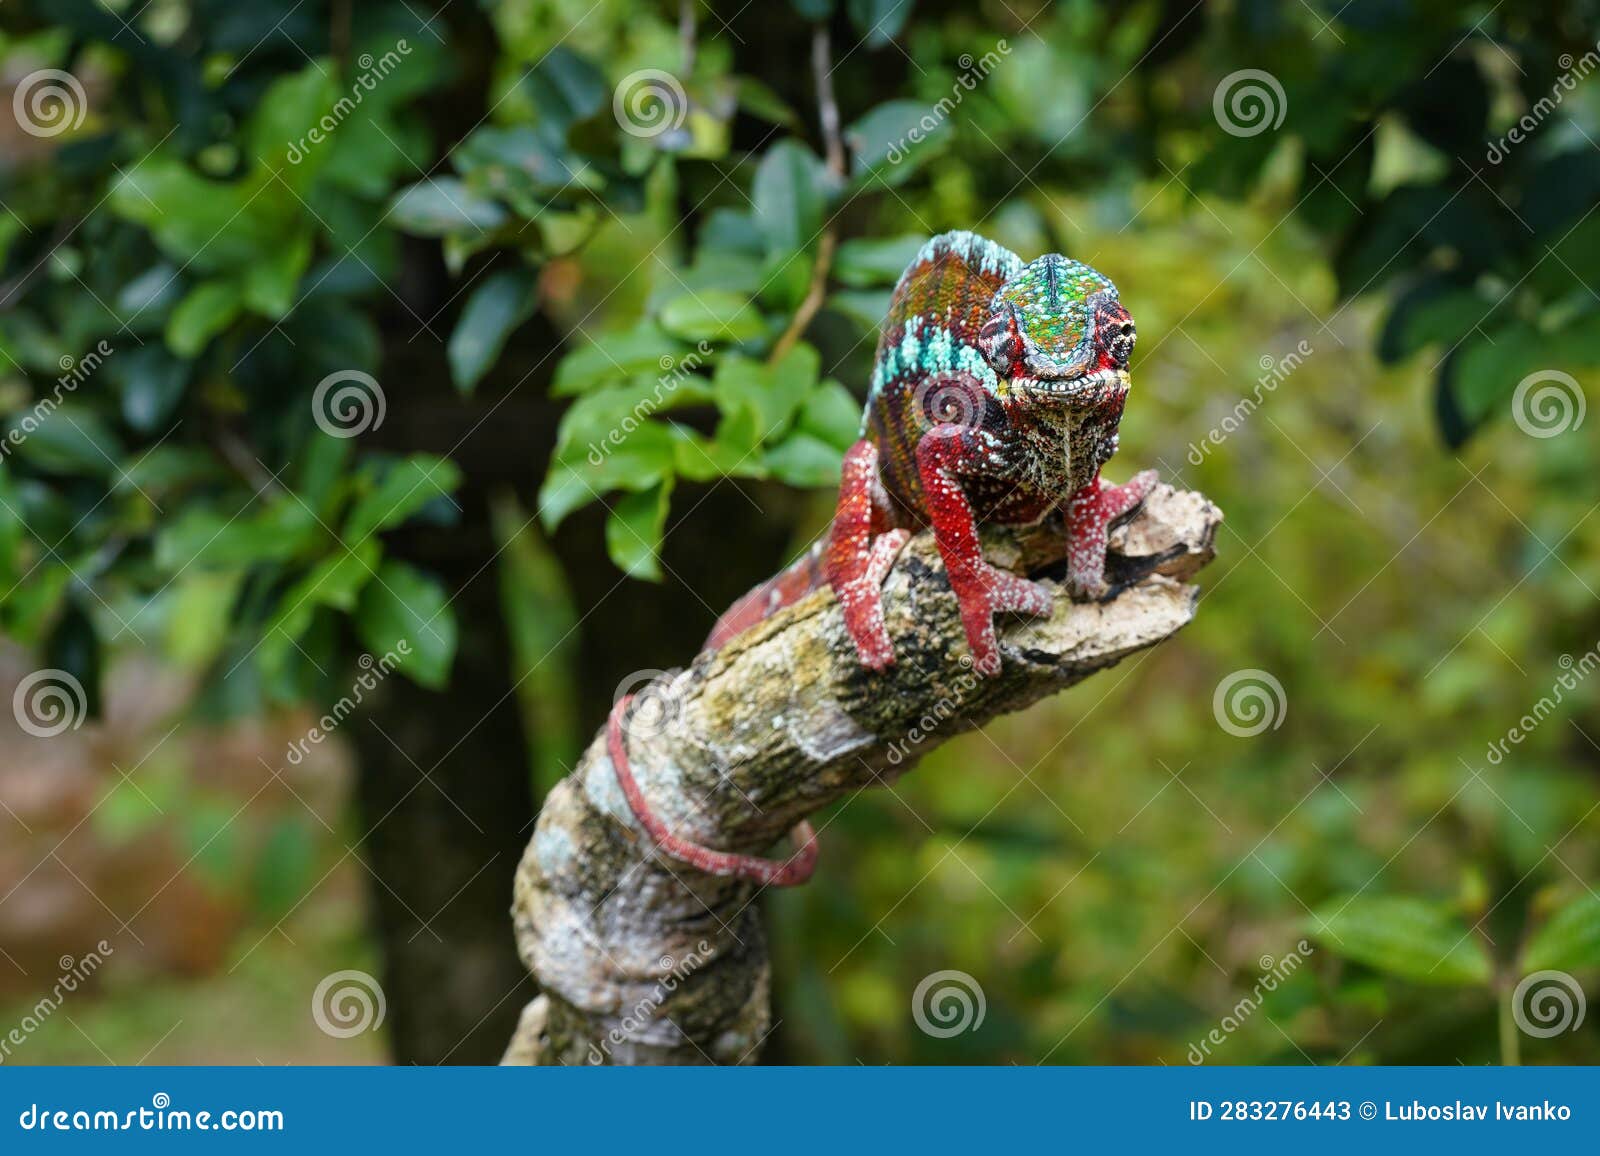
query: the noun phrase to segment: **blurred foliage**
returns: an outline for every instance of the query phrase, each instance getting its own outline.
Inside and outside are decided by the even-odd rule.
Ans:
[[[465,462],[380,452],[351,437],[407,402],[385,388],[385,314],[434,332],[406,295],[403,258],[421,246],[459,281],[442,340],[459,404],[488,420],[497,371],[568,401],[536,501],[545,531],[603,502],[608,554],[631,577],[663,581],[662,536],[722,479],[816,490],[815,516],[792,526],[797,549],[822,527],[840,455],[852,440],[886,294],[907,257],[933,231],[971,227],[1028,255],[1058,248],[1110,273],[1141,323],[1119,471],[1149,465],[1212,496],[1229,515],[1198,620],[1184,637],[1064,698],[935,752],[915,776],[838,808],[816,884],[775,898],[784,1059],[1180,1061],[1275,961],[1307,938],[1312,961],[1241,1023],[1213,1059],[1473,1062],[1508,1057],[1496,1010],[1524,970],[1597,971],[1594,695],[1571,693],[1500,760],[1485,755],[1600,638],[1594,426],[1536,438],[1510,419],[1530,373],[1587,374],[1600,362],[1595,266],[1600,168],[1596,4],[1490,6],[1445,0],[1088,4],[793,0],[741,21],[739,6],[617,1],[483,0],[462,27],[415,3],[8,3],[0,56],[16,92],[39,69],[69,71],[85,96],[64,132],[7,132],[0,170],[0,405],[15,430],[57,399],[0,460],[0,627],[94,687],[106,647],[139,644],[206,671],[213,705],[238,712],[339,693],[353,649],[413,649],[401,672],[428,687],[448,680],[458,635],[448,590],[387,551],[387,531],[454,524]],[[515,500],[495,505],[496,565],[540,782],[549,784],[579,742],[570,687],[539,665],[580,626],[558,567]],[[977,976],[989,1000],[982,1028],[949,1040],[917,1032],[907,1002],[921,977],[947,967]],[[1271,672],[1288,704],[1272,729],[1239,738],[1212,717],[1213,689],[1241,668]],[[1583,1031],[1524,1043],[1530,1059],[1600,1059],[1594,1016]],[[562,339],[510,371],[507,354],[535,318]],[[813,51],[837,93],[838,139],[819,113]]]

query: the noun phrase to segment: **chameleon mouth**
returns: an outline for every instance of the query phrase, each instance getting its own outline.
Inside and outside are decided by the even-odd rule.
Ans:
[[[1129,388],[1129,373],[1124,369],[1106,368],[1072,378],[1052,379],[1031,377],[1015,382],[1034,396],[1066,400],[1078,399],[1103,392],[1109,388]]]

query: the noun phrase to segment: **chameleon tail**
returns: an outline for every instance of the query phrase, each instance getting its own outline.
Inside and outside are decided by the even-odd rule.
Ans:
[[[738,635],[819,589],[827,585],[823,559],[824,537],[787,569],[755,587],[737,601],[718,619],[702,650],[716,650]]]
[[[786,862],[714,850],[692,843],[673,834],[650,808],[631,770],[623,730],[623,721],[633,696],[627,694],[615,704],[607,722],[607,749],[616,777],[633,814],[659,848],[668,855],[708,874],[746,879],[763,885],[785,887],[805,883],[814,871],[819,853],[815,833],[809,822],[801,821],[790,834],[797,849]]]

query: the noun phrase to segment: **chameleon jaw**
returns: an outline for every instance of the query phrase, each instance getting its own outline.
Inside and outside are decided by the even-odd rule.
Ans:
[[[1057,379],[1030,377],[1017,377],[1012,380],[1011,385],[1033,398],[1070,402],[1086,402],[1099,400],[1109,388],[1125,391],[1130,387],[1129,373],[1124,369],[1107,368],[1074,377]]]

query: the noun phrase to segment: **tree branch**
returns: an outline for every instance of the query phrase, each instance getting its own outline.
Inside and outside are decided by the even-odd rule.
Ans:
[[[989,680],[973,676],[956,604],[930,531],[912,538],[884,586],[886,618],[898,659],[888,672],[874,675],[860,668],[831,591],[819,591],[660,682],[628,728],[633,772],[655,810],[676,832],[705,846],[760,854],[802,819],[851,791],[892,780],[943,740],[1037,701],[1170,636],[1191,619],[1198,591],[1184,582],[1210,560],[1221,513],[1202,496],[1160,485],[1137,514],[1113,535],[1107,576],[1127,586],[1104,603],[1075,603],[1056,582],[1055,610],[1047,620],[1002,619],[1003,673]],[[506,1063],[751,1063],[768,1028],[768,964],[752,883],[708,876],[660,854],[639,827],[618,786],[601,734],[548,798],[517,875],[513,913],[521,953],[544,993],[526,1009]],[[985,552],[990,561],[1049,580],[1063,573],[1065,537],[1058,521],[1027,531],[985,529]]]

